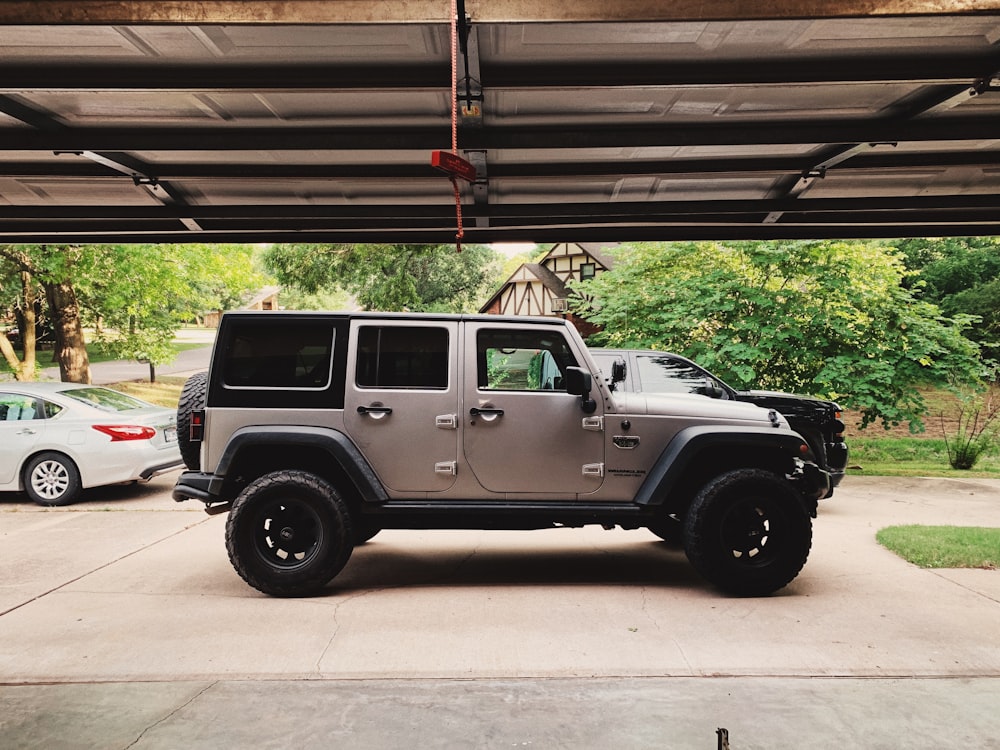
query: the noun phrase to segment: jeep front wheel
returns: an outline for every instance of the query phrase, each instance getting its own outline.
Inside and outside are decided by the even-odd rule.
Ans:
[[[778,590],[794,579],[804,565],[810,551],[812,534],[811,521],[794,489],[787,480],[767,471],[755,469],[741,469],[728,472],[710,481],[696,496],[686,516],[684,526],[684,547],[690,562],[701,575],[723,590],[740,596],[763,596]]]
[[[247,486],[234,501],[226,526],[226,545],[233,567],[249,585],[266,594],[283,597],[306,596],[317,593],[344,567],[352,552],[354,534],[347,506],[334,487],[319,477],[305,471],[279,471],[264,475]]]

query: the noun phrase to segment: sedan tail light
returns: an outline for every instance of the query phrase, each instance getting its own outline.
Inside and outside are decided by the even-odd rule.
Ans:
[[[153,427],[134,425],[92,425],[93,429],[110,436],[112,442],[136,440],[146,440],[151,439],[156,435],[156,431]]]

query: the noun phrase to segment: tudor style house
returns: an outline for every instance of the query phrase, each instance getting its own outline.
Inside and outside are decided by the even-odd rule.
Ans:
[[[576,294],[570,288],[570,282],[588,280],[612,268],[614,260],[601,249],[609,247],[611,243],[558,243],[537,263],[523,263],[479,311],[487,314],[562,317],[572,320],[582,335],[587,336],[595,330],[589,324],[573,316],[569,309],[569,299]]]

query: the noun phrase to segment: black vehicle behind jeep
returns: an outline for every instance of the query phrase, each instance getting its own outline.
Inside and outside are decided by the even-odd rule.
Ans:
[[[636,393],[694,393],[714,398],[752,403],[764,408],[778,410],[788,421],[789,425],[808,441],[818,464],[830,474],[831,484],[830,495],[843,478],[848,460],[848,449],[845,441],[841,407],[835,402],[788,393],[758,390],[738,391],[692,361],[679,355],[664,351],[590,348],[591,355],[609,378],[614,361],[622,360],[627,364],[624,379],[615,385],[616,389]]]

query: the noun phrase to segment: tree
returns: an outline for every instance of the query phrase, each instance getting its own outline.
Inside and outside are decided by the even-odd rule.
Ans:
[[[5,300],[5,310],[0,309],[0,320],[9,315],[16,319],[23,357],[18,357],[13,345],[4,328],[0,327],[0,352],[17,381],[28,381],[34,379],[37,366],[36,357],[36,311],[39,290],[30,272],[19,262],[14,262],[11,256],[18,257],[17,251],[8,249],[9,255],[0,255],[0,299]]]
[[[89,316],[95,324],[98,345],[113,358],[148,362],[150,369],[150,380],[154,382],[156,366],[168,363],[176,356],[171,340],[182,321],[194,319],[208,309],[226,309],[236,306],[242,297],[263,284],[264,277],[253,269],[253,250],[250,246],[190,244],[186,245],[118,245],[93,247],[92,272],[82,292]]]
[[[969,338],[979,343],[986,358],[1000,361],[1000,237],[971,237],[967,238],[929,238],[901,240],[897,243],[909,267],[919,271],[919,289],[924,298],[939,305],[946,315],[973,315],[978,319],[968,333]]]
[[[61,381],[87,383],[91,381],[89,362],[85,344],[79,306],[73,280],[77,267],[86,259],[80,247],[72,246],[52,246],[48,245],[26,246],[4,245],[0,247],[0,257],[20,274],[26,274],[43,288],[55,334],[54,358],[60,367]],[[15,371],[16,377],[34,378],[34,364],[28,369],[23,361],[16,367],[11,363],[9,341],[4,335],[7,345],[0,344],[6,359]],[[34,324],[29,335],[25,330],[23,342],[26,348],[31,341],[30,356],[25,350],[25,360],[34,359]],[[26,310],[26,286],[22,282],[22,309]]]
[[[56,338],[55,357],[65,381],[90,382],[89,363],[83,332],[84,322],[97,330],[97,343],[114,357],[149,362],[151,379],[155,379],[155,366],[169,361],[175,356],[171,342],[179,321],[192,319],[209,309],[234,307],[247,292],[260,287],[266,278],[254,269],[254,249],[247,245],[184,245],[0,246],[0,290],[5,296],[5,305],[18,317],[25,359],[19,360],[8,337],[0,334],[0,352],[19,380],[35,378],[35,326],[32,320],[36,286],[42,290]]]
[[[975,380],[982,370],[977,346],[962,335],[971,323],[968,316],[945,317],[934,304],[917,298],[902,283],[907,274],[899,254],[882,243],[800,241],[796,242],[753,242],[642,244],[618,249],[615,269],[574,288],[583,295],[576,312],[604,328],[594,341],[620,347],[647,347],[676,351],[691,357],[739,388],[758,387],[810,393],[837,400],[862,412],[863,427],[880,419],[886,427],[906,421],[918,431],[926,408],[917,385]]]
[[[466,245],[459,254],[451,245],[400,245],[276,245],[267,250],[264,257],[265,266],[283,283],[310,294],[338,287],[350,292],[364,309],[387,311],[461,312],[475,309],[498,282],[500,261],[496,253],[485,246]]]

